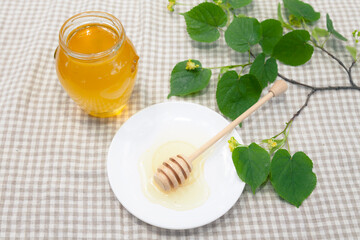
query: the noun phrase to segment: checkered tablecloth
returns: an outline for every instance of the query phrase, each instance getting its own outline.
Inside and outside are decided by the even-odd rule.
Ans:
[[[183,17],[176,13],[187,11],[195,2],[183,0],[190,6],[177,6],[174,14],[166,10],[167,1],[123,0],[98,0],[30,1],[3,0],[0,4],[0,239],[239,239],[360,239],[360,91],[340,91],[318,92],[311,98],[308,106],[292,125],[290,137],[291,152],[304,151],[313,161],[318,180],[317,187],[299,209],[279,199],[269,182],[255,196],[247,186],[234,207],[222,217],[211,224],[195,229],[179,231],[165,230],[146,224],[130,214],[117,200],[108,183],[106,168],[106,158],[109,145],[115,133],[130,116],[147,106],[166,101],[182,101],[198,103],[218,111],[215,96],[218,72],[214,70],[210,85],[199,94],[191,97],[166,99],[169,89],[169,77],[172,67],[178,62],[189,58],[198,59],[207,67],[218,66],[246,62],[248,56],[234,51],[227,47],[223,39],[209,44],[192,41],[187,35]],[[59,84],[54,67],[53,53],[58,43],[58,32],[64,21],[73,15],[86,10],[99,10],[111,13],[120,19],[141,57],[137,80],[131,100],[121,116],[105,119],[90,118],[76,106]],[[245,122],[239,133],[245,144],[261,139],[270,137],[281,131],[285,124],[304,102],[309,90],[291,84],[286,95],[273,100]],[[280,66],[279,71],[285,75],[304,83],[320,86],[348,84],[347,74],[338,64],[322,52],[315,50],[313,58],[306,66],[296,67]],[[335,27],[349,39],[353,30],[360,27],[360,5],[358,0],[335,1],[315,0],[310,3],[323,15],[318,26],[325,27],[325,14],[329,13],[333,20]],[[244,8],[241,12],[259,19],[276,18],[277,0],[255,0],[252,4]],[[345,49],[345,43],[330,39],[326,47],[349,67],[351,60]],[[353,77],[356,84],[360,85],[360,65],[353,68]]]

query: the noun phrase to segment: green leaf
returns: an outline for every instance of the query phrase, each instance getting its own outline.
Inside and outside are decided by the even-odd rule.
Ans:
[[[307,43],[310,39],[310,34],[305,30],[294,30],[284,35],[274,47],[272,56],[277,59],[283,63],[287,65],[296,66],[302,65],[311,59],[314,49],[312,46]]]
[[[297,152],[291,157],[288,151],[284,149],[280,149],[274,154],[271,164],[271,168],[270,179],[273,186],[275,190],[279,195],[282,198],[297,207],[299,207],[304,200],[311,194],[315,187],[317,182],[316,175],[312,172],[313,164],[311,160],[305,153],[301,152]]]
[[[268,19],[260,23],[262,24],[261,25],[262,31],[262,36],[260,40],[260,44],[264,53],[268,55],[271,55],[274,47],[278,41],[279,41],[282,36],[283,32],[283,28],[282,27],[281,22],[273,19]]]
[[[261,30],[261,26],[257,19],[253,18],[243,18],[245,17],[239,18],[235,17],[225,32],[225,40],[228,46],[229,46],[236,51],[241,52],[245,52],[249,50],[252,45],[259,43],[261,36],[262,31]]]
[[[250,69],[250,74],[253,74],[258,80],[262,88],[264,88],[268,85],[269,81],[270,83],[274,82],[277,76],[278,70],[276,60],[273,58],[269,58],[265,63],[265,54],[261,52],[255,59]]]
[[[292,14],[296,17],[300,19],[304,19],[307,22],[313,22],[317,21],[320,17],[320,13],[315,11],[314,10],[312,6],[299,0],[283,0],[284,5],[289,11]]]
[[[314,40],[319,41],[319,37],[326,37],[330,35],[330,33],[325,29],[320,28],[316,27],[312,30],[312,36],[316,39]]]
[[[187,31],[190,37],[194,40],[201,42],[212,42],[217,40],[220,36],[219,32],[218,27],[222,27],[226,25],[227,20],[227,16],[221,7],[215,4],[209,2],[205,2],[196,6],[189,11],[183,14],[184,16],[187,27]]]
[[[281,22],[282,26],[283,27],[284,27],[290,30],[294,30],[290,24],[286,23],[284,19],[283,18],[281,10],[281,5],[282,4],[278,3],[277,13],[278,19]]]
[[[261,184],[265,182],[269,174],[270,168],[270,156],[268,152],[255,143],[251,143],[248,147],[246,146],[242,146],[235,148],[232,154],[232,159],[238,175],[245,183],[249,184],[254,194],[256,190]]]
[[[329,32],[325,29],[320,28],[316,27],[315,26],[314,30],[317,34],[319,37],[325,37],[329,36]]]
[[[357,59],[357,49],[355,47],[351,46],[346,46],[346,48],[351,55],[354,60],[356,61]]]
[[[223,114],[231,119],[235,119],[244,112],[250,107],[257,102],[260,96],[262,89],[258,81],[254,75],[249,74],[239,77],[235,71],[227,71],[221,78],[218,83],[216,94],[216,98],[218,106],[220,110]]]
[[[229,0],[225,1],[225,2],[229,3],[232,8],[240,8],[245,6],[251,3],[253,1],[251,0]]]
[[[177,63],[173,69],[171,73],[170,86],[171,90],[168,98],[172,96],[183,96],[200,91],[208,85],[212,73],[210,69],[203,69],[201,63],[197,60],[190,60],[200,66],[193,70],[186,70],[186,65],[188,60]]]
[[[330,17],[328,13],[326,16],[326,23],[328,31],[335,37],[339,39],[339,40],[346,41],[348,40],[342,35],[335,30],[333,24],[332,19],[331,21]]]
[[[244,18],[249,17],[247,15],[243,14],[239,13],[241,14],[236,15],[237,18],[241,18],[246,17]]]

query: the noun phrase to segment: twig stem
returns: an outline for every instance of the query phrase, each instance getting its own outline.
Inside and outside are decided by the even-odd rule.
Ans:
[[[324,91],[328,91],[349,90],[355,90],[360,91],[360,87],[353,82],[351,71],[357,61],[353,61],[349,68],[347,68],[343,62],[338,58],[324,48],[324,47],[320,46],[314,42],[313,41],[314,46],[318,48],[324,52],[339,64],[346,72],[349,80],[350,86],[346,86],[344,85],[340,86],[336,86],[318,87],[299,82],[295,80],[286,77],[280,73],[278,73],[278,76],[287,82],[291,83],[292,84],[300,86],[311,90],[307,96],[305,102],[300,108],[292,117],[289,121],[288,123],[289,123],[293,122],[296,117],[306,108],[312,95],[313,95],[317,92]],[[249,53],[252,57],[256,57],[250,50]]]

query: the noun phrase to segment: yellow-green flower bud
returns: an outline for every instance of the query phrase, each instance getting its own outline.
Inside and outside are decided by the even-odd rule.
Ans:
[[[194,69],[199,68],[199,65],[194,63],[190,58],[186,64],[186,70],[196,70]]]
[[[169,0],[169,2],[167,6],[167,9],[171,12],[175,11],[174,10],[174,6],[176,5],[176,0]]]

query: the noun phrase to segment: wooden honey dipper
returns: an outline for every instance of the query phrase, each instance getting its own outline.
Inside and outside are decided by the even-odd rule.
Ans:
[[[166,161],[159,167],[154,175],[154,179],[156,183],[162,190],[167,191],[175,189],[185,181],[189,176],[191,172],[192,168],[192,161],[194,160],[215,143],[224,136],[231,131],[245,119],[273,97],[280,95],[287,90],[287,85],[285,81],[281,80],[277,80],[270,89],[268,93],[252,106],[217,134],[188,157],[179,154],[179,155],[171,157]]]

